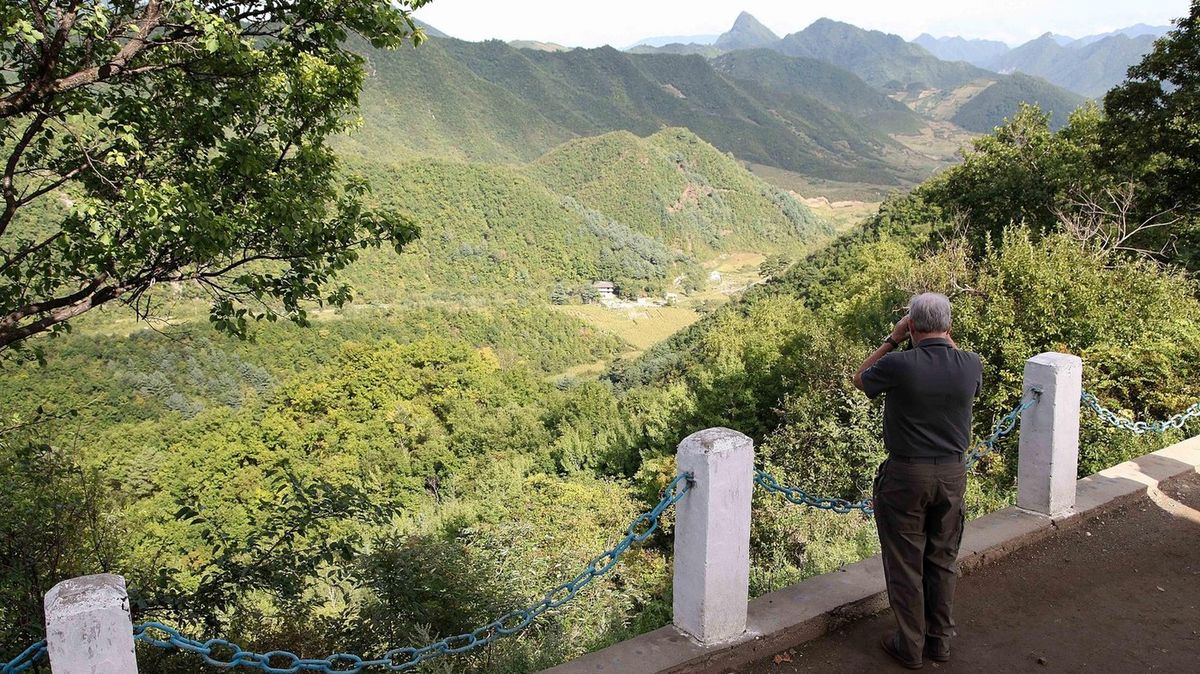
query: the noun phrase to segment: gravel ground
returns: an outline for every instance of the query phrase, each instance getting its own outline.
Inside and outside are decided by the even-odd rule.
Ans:
[[[1134,672],[1200,673],[1200,475],[1178,480],[1164,491],[1170,500],[1143,500],[1106,513],[972,573],[959,582],[955,613],[959,623],[950,664],[926,662],[924,670],[950,673],[1047,672],[1127,673]],[[891,672],[907,671],[892,661],[879,647],[880,636],[894,626],[890,611],[853,624],[823,638],[738,670],[755,674]]]

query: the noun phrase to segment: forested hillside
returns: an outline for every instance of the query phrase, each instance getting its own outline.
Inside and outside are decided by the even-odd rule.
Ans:
[[[347,271],[362,301],[387,304],[417,294],[439,297],[479,294],[544,297],[559,283],[573,292],[595,280],[614,280],[627,296],[680,290],[673,279],[696,271],[697,265],[723,251],[798,252],[830,237],[833,229],[790,195],[749,174],[740,164],[685,129],[665,129],[645,139],[624,131],[568,142],[525,167],[424,159],[389,162],[363,162],[355,166],[369,176],[381,205],[394,208],[422,227],[422,237],[401,255],[373,251]]]
[[[914,111],[867,84],[850,72],[826,62],[811,58],[789,57],[775,50],[754,49],[730,52],[714,60],[713,65],[720,72],[732,78],[752,85],[757,84],[782,96],[800,92],[860,121],[867,127],[890,133],[916,133],[926,124]]]
[[[368,51],[370,73],[363,96],[364,130],[346,143],[355,156],[375,158],[416,152],[477,161],[529,161],[571,137],[598,135],[619,129],[646,136],[665,126],[686,127],[711,144],[742,159],[829,179],[898,186],[924,177],[938,163],[916,155],[871,126],[823,101],[821,92],[749,90],[722,76],[701,56],[631,55],[608,48],[554,52],[516,49],[498,40],[479,43],[434,39],[416,50]]]
[[[934,120],[952,122],[973,133],[987,133],[1013,114],[1020,103],[1036,104],[1053,113],[1056,128],[1065,124],[1067,115],[1084,102],[1083,97],[1064,88],[1066,82],[1087,87],[1090,96],[1098,79],[1080,70],[1097,69],[1097,57],[1114,63],[1130,56],[1103,45],[1091,46],[1087,56],[1070,57],[1080,68],[1066,64],[1053,69],[1057,77],[1053,83],[1031,77],[1009,77],[1014,69],[1039,77],[1046,76],[1047,70],[972,64],[963,59],[935,56],[921,46],[921,38],[911,43],[896,35],[862,29],[843,22],[821,19],[802,30],[778,39],[750,15],[742,13],[729,33],[713,45],[676,45],[638,50],[647,53],[698,54],[712,59],[718,70],[753,88],[756,84],[778,94],[802,92],[887,133],[914,134]],[[904,101],[912,110],[888,109],[879,99],[886,95]],[[1010,54],[1002,43],[983,45],[1000,60]],[[946,54],[936,39],[924,41]],[[959,51],[973,46],[962,40]],[[763,53],[766,48],[780,55],[773,57]],[[865,111],[886,111],[862,117]],[[1111,65],[1099,69],[1111,72]]]

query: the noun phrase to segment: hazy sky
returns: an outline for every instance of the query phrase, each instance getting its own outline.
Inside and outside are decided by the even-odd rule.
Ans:
[[[436,0],[416,13],[418,17],[452,36],[474,41],[488,38],[545,40],[572,46],[590,47],[607,44],[622,48],[648,36],[667,35],[717,34],[726,31],[741,10],[747,10],[779,35],[800,30],[820,17],[827,17],[912,38],[922,33],[990,38],[1018,44],[1048,31],[1078,37],[1139,23],[1161,25],[1188,13],[1188,0],[842,0],[835,2],[763,0],[559,0]]]

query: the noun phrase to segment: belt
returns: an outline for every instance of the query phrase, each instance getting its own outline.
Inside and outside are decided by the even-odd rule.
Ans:
[[[933,465],[954,464],[959,464],[963,462],[963,454],[955,454],[955,455],[932,457],[915,457],[894,455],[890,455],[888,459],[903,463],[914,464],[929,464]]]

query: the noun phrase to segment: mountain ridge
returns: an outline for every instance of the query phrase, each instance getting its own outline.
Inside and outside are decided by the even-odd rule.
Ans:
[[[739,14],[730,30],[722,35],[715,41],[714,46],[727,51],[772,47],[780,41],[780,37],[750,14],[744,11]]]

